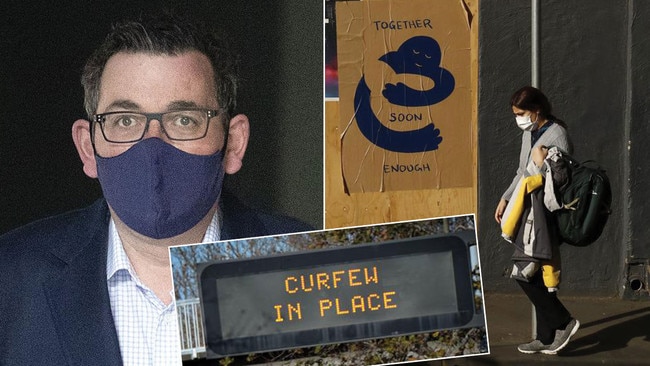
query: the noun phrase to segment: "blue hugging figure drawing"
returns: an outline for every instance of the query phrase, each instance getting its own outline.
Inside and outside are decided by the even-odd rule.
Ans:
[[[416,36],[405,41],[397,51],[389,52],[378,59],[388,64],[397,74],[412,74],[424,76],[433,80],[434,84],[433,88],[426,90],[420,90],[409,87],[403,83],[391,84],[386,84],[383,91],[383,95],[390,103],[402,106],[412,106],[416,107],[433,105],[447,98],[454,91],[455,83],[453,75],[447,70],[441,67],[441,51],[438,42],[432,38],[425,36]]]
[[[385,62],[398,74],[412,74],[424,76],[432,79],[434,83],[433,88],[426,90],[420,90],[409,87],[403,83],[391,84],[385,84],[382,94],[391,104],[410,107],[416,107],[429,106],[440,102],[448,97],[454,91],[455,83],[453,75],[447,70],[440,67],[441,53],[438,43],[432,38],[424,36],[416,36],[405,41],[397,51],[385,53],[379,60]],[[406,153],[416,153],[437,150],[443,139],[439,130],[432,122],[418,129],[403,131],[394,130],[386,126],[376,117],[371,105],[371,92],[363,75],[357,86],[354,99],[356,121],[361,132],[367,139],[377,146],[390,151]]]

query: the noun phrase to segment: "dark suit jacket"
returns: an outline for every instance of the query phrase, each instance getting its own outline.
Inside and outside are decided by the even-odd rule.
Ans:
[[[122,365],[118,340],[111,311],[106,276],[106,265],[109,213],[105,200],[100,199],[91,206],[83,209],[35,222],[0,236],[0,365],[6,366],[15,365]],[[292,219],[259,213],[246,208],[232,198],[222,200],[223,221],[221,237],[227,239],[303,231],[311,229],[304,224]]]

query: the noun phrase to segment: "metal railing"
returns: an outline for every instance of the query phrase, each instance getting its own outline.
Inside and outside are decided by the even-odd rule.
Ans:
[[[182,355],[184,359],[188,358],[193,359],[204,356],[206,351],[205,346],[202,316],[199,299],[190,299],[188,300],[180,300],[176,302],[176,306],[178,318],[179,329],[181,336],[181,343]]]

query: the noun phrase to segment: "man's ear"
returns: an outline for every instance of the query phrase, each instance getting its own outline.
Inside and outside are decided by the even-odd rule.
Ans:
[[[229,132],[225,156],[224,159],[224,169],[227,174],[233,174],[237,172],[241,169],[244,156],[248,143],[250,131],[249,120],[244,114],[238,114],[231,119],[229,123]]]
[[[97,169],[94,151],[91,140],[90,122],[86,120],[80,119],[73,123],[72,130],[72,137],[78,153],[83,165],[83,170],[86,175],[91,178],[97,178]]]

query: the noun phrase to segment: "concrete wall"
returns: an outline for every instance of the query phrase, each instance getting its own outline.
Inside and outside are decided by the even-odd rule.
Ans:
[[[623,295],[628,270],[626,263],[632,256],[643,259],[650,257],[649,228],[646,223],[648,194],[644,189],[650,181],[650,173],[643,168],[650,154],[648,88],[650,47],[647,36],[650,23],[650,6],[642,1],[579,0],[566,1],[541,1],[541,60],[540,87],[550,99],[556,116],[566,121],[575,146],[574,155],[579,160],[594,159],[606,168],[611,181],[613,196],[612,214],[602,236],[597,242],[586,248],[563,246],[563,292],[574,294]],[[479,75],[479,238],[484,283],[487,291],[518,291],[518,286],[506,276],[510,268],[511,246],[500,238],[500,230],[492,217],[500,196],[514,176],[522,134],[516,126],[509,105],[509,99],[513,92],[531,81],[531,2],[519,0],[484,0],[480,2]]]
[[[626,243],[629,248],[629,271],[626,282],[630,284],[635,278],[640,278],[644,287],[640,289],[642,294],[648,295],[648,267],[650,255],[650,226],[648,222],[650,215],[650,192],[647,187],[650,187],[650,174],[647,168],[650,157],[650,39],[650,22],[648,18],[650,14],[650,3],[646,1],[635,1],[632,10],[633,21],[630,27],[630,33],[632,44],[629,54],[630,63],[629,114],[629,129],[625,132],[629,135],[630,161],[628,169],[628,174],[629,215],[623,219],[629,231]],[[631,292],[627,289],[626,296]]]

